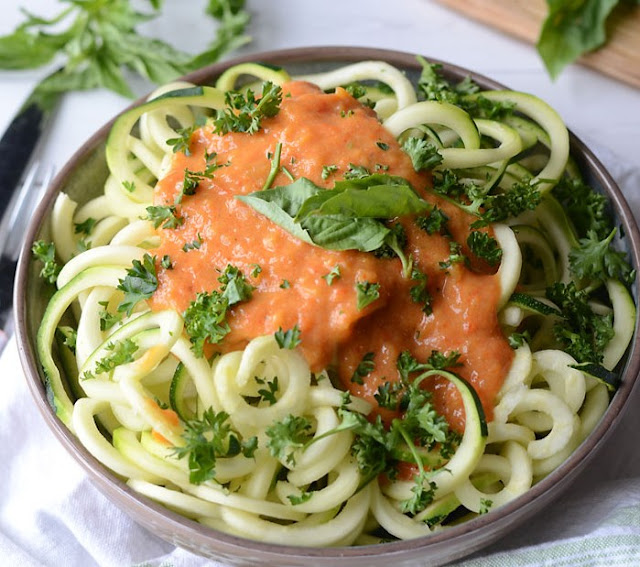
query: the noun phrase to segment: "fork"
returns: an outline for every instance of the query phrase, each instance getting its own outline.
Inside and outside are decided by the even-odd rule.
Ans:
[[[45,166],[38,161],[34,161],[25,174],[19,190],[14,196],[6,213],[0,224],[0,355],[13,332],[13,319],[12,315],[14,280],[17,262],[27,226],[35,209],[53,178],[55,170],[53,166]]]

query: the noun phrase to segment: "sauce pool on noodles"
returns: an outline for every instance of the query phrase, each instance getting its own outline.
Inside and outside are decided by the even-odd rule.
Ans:
[[[445,271],[439,264],[448,259],[450,237],[423,232],[410,218],[399,219],[407,234],[407,254],[413,255],[414,263],[428,277],[427,287],[433,298],[431,315],[409,297],[416,280],[403,277],[400,260],[377,258],[372,253],[327,250],[302,242],[234,197],[262,189],[278,142],[282,144],[281,164],[296,178],[305,177],[322,187],[330,187],[353,165],[407,179],[421,197],[439,206],[449,218],[448,229],[454,241],[465,244],[472,218],[427,190],[432,182],[429,173],[416,173],[408,156],[372,112],[341,88],[328,95],[306,82],[286,83],[279,114],[265,120],[256,134],[230,133],[220,136],[205,126],[192,135],[189,155],[175,153],[169,173],[156,185],[154,205],[172,205],[181,191],[185,170],[202,171],[205,167],[205,152],[217,154],[217,164],[228,164],[216,170],[212,179],[202,179],[194,195],[184,196],[178,209],[185,222],[176,229],[157,229],[162,243],[153,253],[172,258],[173,270],[158,268],[159,286],[151,301],[152,309],[174,308],[182,313],[199,292],[216,290],[220,285],[217,278],[229,263],[239,268],[255,288],[251,300],[234,305],[227,316],[231,331],[213,350],[221,352],[243,349],[252,338],[299,326],[302,352],[314,372],[333,366],[344,388],[376,405],[373,396],[381,383],[398,380],[397,355],[408,349],[418,360],[426,360],[433,350],[459,352],[462,365],[454,369],[474,386],[490,420],[495,399],[514,356],[497,322],[497,303],[500,292],[498,279],[489,271],[456,263]],[[456,389],[444,380],[431,379],[436,407],[456,430],[464,429],[464,411]],[[381,297],[360,311],[357,307],[356,282],[379,283]],[[359,385],[350,379],[366,353],[373,353],[374,369]],[[291,184],[290,178],[280,171],[272,186]],[[338,265],[341,275],[330,283],[323,277]],[[200,241],[200,248],[183,251],[184,243]],[[323,180],[323,166],[335,166],[335,171]],[[254,277],[249,275],[257,264],[262,270]]]

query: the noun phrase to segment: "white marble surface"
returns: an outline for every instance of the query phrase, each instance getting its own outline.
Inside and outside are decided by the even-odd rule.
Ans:
[[[632,199],[637,217],[640,212],[640,189],[627,172],[638,168],[638,149],[640,145],[640,91],[575,65],[567,69],[555,84],[548,79],[534,48],[463,18],[429,0],[247,0],[253,16],[250,32],[254,41],[240,53],[313,45],[346,45],[389,48],[431,56],[477,71],[516,89],[529,91],[543,98],[555,107],[576,134],[595,144],[607,163],[616,163],[618,180],[625,178],[625,191]],[[0,432],[0,483],[5,515],[0,529],[0,547],[20,564],[124,565],[172,552],[170,547],[149,534],[126,523],[116,528],[117,512],[88,485],[84,476],[53,438],[31,404],[17,365],[15,346],[12,342],[0,363],[3,378],[10,374],[16,381],[8,398],[0,403],[7,419],[27,416],[35,421],[19,435],[22,450],[12,446],[4,433]],[[42,150],[42,160],[60,167],[98,127],[126,106],[129,101],[106,90],[68,94],[62,102]],[[531,544],[533,532],[537,533],[534,543],[554,538],[554,533],[571,536],[582,532],[567,528],[563,506],[569,506],[575,519],[587,519],[593,505],[580,496],[591,492],[594,485],[620,476],[612,472],[629,466],[629,452],[611,446],[601,456],[601,465],[590,470],[566,497],[562,504],[515,533],[509,543],[493,546],[490,550]],[[183,49],[195,51],[204,47],[215,26],[201,17],[204,0],[166,0],[163,18],[147,26],[152,34],[170,40]],[[94,498],[96,515],[114,523],[106,533],[90,528],[74,535],[76,544],[59,545],[46,539],[47,526],[75,514],[81,498]],[[0,132],[4,129],[44,70],[0,72]],[[61,5],[53,0],[1,0],[0,5],[0,34],[8,33],[20,20],[19,5],[39,14],[52,15]],[[29,510],[18,492],[26,483],[33,488],[33,498],[46,505],[46,514],[37,516],[37,523],[27,530]],[[628,450],[635,446],[639,419],[633,413],[621,424],[619,441]],[[38,464],[44,456],[52,460],[67,459],[68,469],[53,467],[50,475],[41,475]],[[625,500],[640,505],[640,484],[636,482],[631,488],[624,486]],[[174,565],[200,565],[194,558],[178,554],[170,557]],[[633,466],[622,476],[637,477],[640,473],[640,456],[633,450]],[[122,542],[124,547],[104,549],[105,539],[111,537]],[[136,94],[145,94],[152,86],[137,81]],[[89,559],[88,550],[101,549],[106,555]],[[26,548],[34,562],[21,562]],[[137,552],[124,553],[135,539]],[[65,479],[52,473],[66,469]],[[25,471],[26,477],[16,478],[16,471]]]
[[[515,89],[527,91],[542,97],[556,108],[574,132],[589,141],[594,140],[624,160],[637,161],[640,142],[640,91],[579,66],[569,67],[556,82],[550,81],[534,48],[524,43],[464,18],[430,0],[321,0],[248,0],[248,6],[254,14],[250,31],[254,42],[242,49],[243,53],[291,47],[321,45],[351,45],[388,48],[418,53],[447,61],[482,73]],[[62,104],[43,152],[43,159],[61,166],[92,132],[123,108],[129,101],[106,90],[68,94]],[[201,16],[203,0],[166,0],[162,18],[146,25],[150,33],[167,40],[186,50],[195,51],[202,48],[214,31],[214,24]],[[0,73],[0,131],[4,128],[38,79],[43,76],[44,70]],[[20,5],[36,13],[54,14],[61,4],[52,0],[21,0],[0,2],[0,34],[9,33],[20,20]],[[141,95],[150,89],[149,85],[138,81],[135,91]]]

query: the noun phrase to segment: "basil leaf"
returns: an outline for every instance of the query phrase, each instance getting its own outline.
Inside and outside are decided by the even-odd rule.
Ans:
[[[430,209],[431,205],[418,196],[405,179],[379,174],[336,182],[333,189],[322,189],[306,178],[301,178],[289,185],[255,192],[238,198],[295,236],[309,243],[332,250],[345,250],[352,249],[368,252],[378,249],[389,240],[390,229],[382,221]]]
[[[538,50],[551,77],[556,78],[565,66],[574,61],[583,54],[599,47],[605,43],[606,39],[605,23],[610,13],[620,0],[585,0],[578,2],[568,2],[564,0],[547,0],[549,10],[548,15],[543,25],[537,45]]]
[[[324,216],[314,215],[303,220],[302,225],[314,244],[327,249],[336,250],[346,250],[353,249],[365,252],[376,250],[384,243],[387,235],[390,231],[385,225],[378,221],[368,218],[355,218],[343,215],[332,215]]]
[[[50,62],[56,54],[60,46],[55,42],[46,41],[45,38],[27,33],[24,28],[19,28],[12,34],[0,37],[0,69],[23,69],[36,68]]]
[[[298,238],[309,243],[313,243],[310,237],[300,225],[295,223],[294,218],[298,213],[305,201],[322,190],[306,178],[300,178],[290,185],[254,192],[248,195],[235,197],[247,204]]]
[[[367,218],[390,219],[409,214],[423,212],[431,208],[428,204],[417,195],[409,185],[376,185],[364,189],[348,188],[339,192],[335,189],[330,191],[331,195],[322,202],[317,210],[312,214],[331,215],[338,214],[360,218]],[[302,217],[311,199],[310,199],[297,216]]]
[[[351,188],[367,189],[372,186],[381,185],[403,185],[408,186],[409,184],[407,180],[401,177],[388,175],[381,173],[375,173],[369,175],[335,181],[334,188],[338,190],[345,190]]]

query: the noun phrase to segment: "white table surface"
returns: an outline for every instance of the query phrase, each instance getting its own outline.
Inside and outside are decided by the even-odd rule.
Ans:
[[[486,75],[515,89],[527,91],[542,97],[557,109],[571,129],[581,138],[598,146],[597,152],[616,157],[620,163],[637,164],[640,149],[640,91],[579,66],[570,66],[555,83],[549,79],[537,54],[533,47],[468,20],[429,0],[248,0],[248,7],[254,15],[249,31],[254,41],[238,53],[316,45],[347,45],[386,48],[418,53],[454,63]],[[107,91],[100,90],[66,95],[53,122],[42,151],[42,160],[60,167],[95,130],[128,104],[128,100]],[[165,0],[164,17],[146,27],[150,32],[186,50],[195,51],[203,48],[214,29],[214,24],[201,17],[205,0]],[[0,72],[0,132],[4,129],[31,89],[44,74],[44,70]],[[62,6],[53,0],[1,0],[0,5],[0,34],[9,33],[21,19],[20,4],[37,14],[52,15]],[[150,90],[150,85],[137,81],[135,89],[140,96]]]
[[[466,19],[430,0],[248,0],[248,7],[254,14],[250,31],[254,41],[240,53],[313,45],[348,45],[386,48],[418,53],[450,62],[486,75],[511,87],[538,95],[555,107],[569,126],[578,136],[590,141],[594,139],[621,158],[637,161],[640,142],[640,91],[576,65],[567,69],[556,82],[550,81],[534,48],[522,42]],[[106,90],[73,93],[66,97],[52,127],[50,139],[43,152],[43,159],[61,166],[92,132],[123,108],[129,101]],[[166,0],[162,18],[146,25],[149,32],[189,51],[201,50],[215,29],[210,19],[200,17],[205,2],[201,0]],[[4,128],[44,71],[0,72],[0,132]],[[21,19],[20,5],[38,14],[55,14],[61,5],[53,0],[5,0],[0,3],[0,34],[9,33]],[[138,94],[145,94],[151,87],[141,82],[135,87]],[[145,9],[145,2],[137,1]]]

